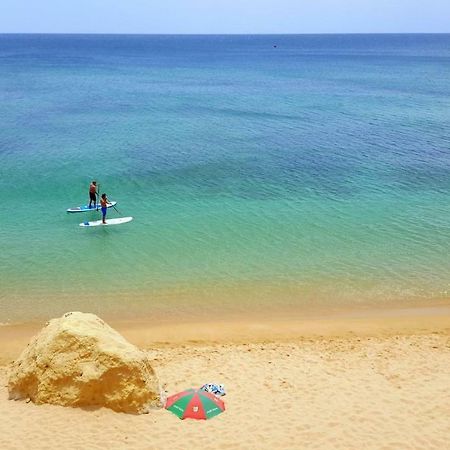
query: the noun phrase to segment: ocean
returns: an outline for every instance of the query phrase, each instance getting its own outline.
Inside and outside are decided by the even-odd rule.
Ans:
[[[5,35],[0,35],[0,323],[47,319],[75,309],[110,317],[221,317],[228,314],[264,314],[338,311],[342,309],[426,306],[450,301],[450,35],[111,35]],[[65,209],[87,203],[89,183],[95,179],[110,199],[117,201],[117,211],[109,208],[107,217],[133,216],[133,222],[115,227],[80,228],[79,222],[100,219],[100,213],[68,214]]]

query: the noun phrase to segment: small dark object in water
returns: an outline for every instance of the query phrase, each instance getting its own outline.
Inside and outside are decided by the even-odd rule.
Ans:
[[[277,48],[277,45],[273,45],[273,48]]]

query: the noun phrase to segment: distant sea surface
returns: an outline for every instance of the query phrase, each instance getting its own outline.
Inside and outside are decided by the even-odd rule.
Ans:
[[[53,317],[72,310],[92,311],[102,316],[139,317],[157,315],[193,317],[210,314],[314,310],[328,311],[342,308],[426,305],[450,303],[450,35],[262,35],[254,36],[0,35],[0,323]],[[133,216],[133,222],[115,227],[80,228],[80,221],[100,219],[100,213],[68,214],[65,209],[87,203],[89,182],[95,178],[118,209],[108,209],[108,217]]]

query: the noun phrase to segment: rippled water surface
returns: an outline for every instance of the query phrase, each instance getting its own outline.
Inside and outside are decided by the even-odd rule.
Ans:
[[[79,309],[106,314],[200,313],[205,310],[232,311],[284,307],[334,308],[339,306],[429,303],[449,300],[450,240],[450,35],[210,36],[120,36],[0,35],[0,322],[31,319]],[[68,215],[65,209],[85,203],[90,180],[97,179],[101,190],[117,201],[117,210],[108,211],[108,217],[133,216],[135,221],[120,227],[81,229],[79,222],[100,217],[98,213]]]

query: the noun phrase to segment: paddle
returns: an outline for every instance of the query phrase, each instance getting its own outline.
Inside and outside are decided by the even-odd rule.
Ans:
[[[121,214],[118,210],[113,204],[112,206],[116,211],[118,214]]]
[[[96,202],[97,206],[96,211],[99,211],[100,203],[100,188],[99,190],[100,184],[97,184],[97,189],[96,193],[97,197]],[[98,198],[98,203],[97,201]]]

